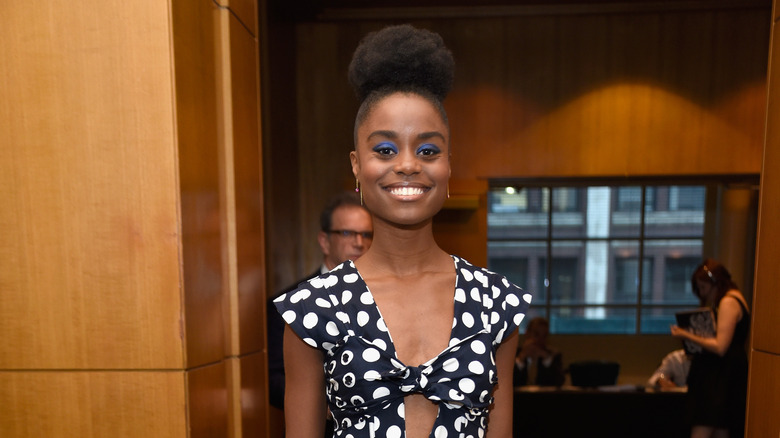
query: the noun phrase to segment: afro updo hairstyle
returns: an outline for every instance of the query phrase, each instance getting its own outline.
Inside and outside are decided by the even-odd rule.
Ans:
[[[431,102],[440,113],[445,125],[449,125],[442,102],[451,89],[454,75],[454,60],[452,54],[438,34],[424,29],[419,29],[407,24],[388,27],[369,34],[364,37],[355,51],[348,70],[349,81],[361,102],[356,118],[355,129],[363,122],[375,104],[388,95],[398,92],[407,92],[417,94]]]

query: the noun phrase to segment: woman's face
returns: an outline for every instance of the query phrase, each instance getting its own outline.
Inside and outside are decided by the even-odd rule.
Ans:
[[[706,302],[710,302],[712,300],[713,296],[712,296],[715,289],[714,285],[709,281],[700,280],[696,280],[696,282],[699,293],[700,298]]]
[[[357,130],[356,148],[350,155],[353,172],[360,182],[363,199],[366,205],[377,218],[401,225],[413,225],[426,221],[439,211],[447,195],[447,185],[450,174],[449,155],[449,132],[439,113],[433,105],[421,96],[409,93],[396,93],[388,96],[377,103]]]

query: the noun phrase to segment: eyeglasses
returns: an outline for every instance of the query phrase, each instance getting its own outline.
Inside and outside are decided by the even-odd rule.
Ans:
[[[373,237],[373,232],[367,231],[361,231],[363,232],[352,230],[330,230],[329,233],[345,238],[354,238],[358,236],[365,240],[371,240]]]

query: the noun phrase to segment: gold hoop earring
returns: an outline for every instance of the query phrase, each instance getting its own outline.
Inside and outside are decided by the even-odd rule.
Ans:
[[[446,191],[447,199],[451,198],[450,197],[450,194],[449,183],[447,185],[447,193]]]

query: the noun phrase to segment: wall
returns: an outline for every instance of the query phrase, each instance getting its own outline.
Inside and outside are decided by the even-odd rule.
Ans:
[[[768,104],[762,173],[758,236],[757,243],[755,281],[753,301],[752,327],[746,436],[753,438],[772,438],[780,436],[780,419],[777,414],[777,408],[780,404],[780,339],[777,335],[777,316],[780,311],[780,296],[777,292],[777,285],[780,280],[780,273],[777,268],[780,258],[780,251],[778,247],[780,223],[777,212],[780,207],[780,133],[780,85],[780,33],[777,26],[780,15],[779,4],[775,0],[772,18],[772,40],[770,56]]]
[[[233,1],[229,8],[209,0],[165,2],[143,0],[125,3],[44,1],[4,4],[0,22],[0,139],[0,192],[5,200],[0,213],[0,334],[0,436],[179,437],[261,435],[265,427],[264,276],[256,14],[254,1]]]

